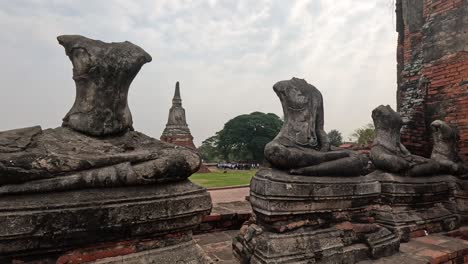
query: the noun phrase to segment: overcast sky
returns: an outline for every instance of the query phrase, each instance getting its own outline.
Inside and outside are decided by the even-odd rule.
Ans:
[[[119,0],[111,1],[83,0],[0,0],[0,54],[1,95],[0,100],[0,130],[4,130],[41,124],[42,128],[57,127],[74,102],[75,88],[72,78],[72,66],[63,49],[57,42],[56,36],[63,34],[78,34],[108,42],[130,41],[146,50],[153,58],[152,62],[144,65],[130,87],[129,104],[133,117],[135,129],[154,137],[159,138],[165,126],[176,81],[180,81],[182,98],[189,125],[197,145],[223,127],[224,123],[235,116],[255,111],[272,112],[282,117],[281,104],[271,88],[275,82],[293,77],[304,78],[323,92],[326,130],[339,129],[347,139],[354,129],[371,122],[371,110],[380,104],[396,105],[396,40],[394,8],[392,0],[297,0],[205,0]]]

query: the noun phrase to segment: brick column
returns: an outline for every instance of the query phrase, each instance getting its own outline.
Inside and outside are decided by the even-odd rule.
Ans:
[[[397,17],[397,30],[399,34],[397,52],[397,72],[398,76],[397,107],[407,124],[402,128],[402,141],[412,153],[429,156],[432,148],[430,137],[429,124],[436,119],[444,120],[459,130],[460,137],[459,146],[463,159],[468,160],[468,65],[468,1],[464,0],[398,0],[396,9]]]

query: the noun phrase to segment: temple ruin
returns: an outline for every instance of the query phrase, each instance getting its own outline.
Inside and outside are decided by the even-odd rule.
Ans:
[[[251,218],[245,222],[232,240],[232,252],[239,263],[267,264],[272,263],[371,263],[383,258],[398,256],[403,244],[436,232],[439,236],[421,256],[395,258],[391,263],[466,263],[468,259],[468,216],[468,34],[468,2],[464,0],[396,0],[398,41],[397,60],[397,111],[386,105],[377,106],[370,114],[377,132],[369,155],[349,150],[331,148],[325,130],[324,99],[319,89],[302,79],[295,78],[278,82],[272,86],[283,108],[284,122],[280,132],[265,148],[265,157],[269,164],[259,169],[250,184]],[[207,190],[191,182],[188,178],[203,166],[187,124],[178,81],[165,129],[159,141],[135,130],[127,98],[131,83],[142,67],[153,59],[144,49],[130,42],[107,43],[77,35],[64,35],[57,38],[72,64],[76,93],[75,102],[65,116],[61,127],[45,129],[36,126],[0,132],[0,263],[181,263],[206,264],[214,262],[195,241],[192,234],[201,227],[203,219],[232,221],[233,215],[211,215],[212,201]],[[438,256],[438,244],[446,243],[454,250]],[[447,240],[449,234],[462,239]]]
[[[468,162],[468,32],[468,2],[463,0],[430,1],[426,0],[396,0],[396,13],[398,37],[397,60],[397,80],[398,84],[397,99],[397,109],[401,114],[405,122],[402,132],[402,141],[409,150],[417,154],[429,157],[431,150],[430,124],[434,119],[442,119],[458,130],[460,138],[458,144],[462,158]]]

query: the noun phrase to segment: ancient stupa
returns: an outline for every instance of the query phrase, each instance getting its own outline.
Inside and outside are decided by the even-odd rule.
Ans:
[[[193,137],[186,121],[185,110],[182,106],[182,100],[180,94],[180,90],[179,81],[176,84],[174,96],[172,100],[172,106],[169,111],[168,121],[160,139],[165,142],[171,143],[182,146],[194,149],[196,148],[193,142]]]
[[[190,130],[186,121],[185,110],[182,106],[182,100],[180,94],[180,87],[179,82],[176,82],[175,91],[174,96],[172,100],[172,106],[169,111],[168,121],[164,130],[160,138],[162,141],[193,149],[196,149]],[[202,164],[198,172],[205,173],[209,173],[210,171],[206,166]]]

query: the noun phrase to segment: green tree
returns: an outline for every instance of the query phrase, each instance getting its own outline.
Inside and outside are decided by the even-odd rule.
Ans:
[[[264,147],[269,142],[277,135],[281,128],[283,123],[277,115],[270,113],[253,112],[253,113],[238,116],[230,120],[225,124],[223,129],[217,133],[218,139],[217,148],[222,157],[226,160],[234,159],[247,160],[253,160],[258,162],[262,162],[264,158]]]
[[[222,159],[221,158],[220,154],[217,148],[218,140],[218,135],[215,135],[203,141],[201,145],[198,149],[199,152],[205,162],[218,162]]]
[[[341,145],[342,143],[342,133],[337,130],[333,129],[328,133],[328,137],[330,142],[330,145],[337,147]]]
[[[356,129],[352,135],[356,140],[356,143],[361,144],[371,144],[375,137],[375,129],[373,124],[371,123],[368,124],[360,128]]]

